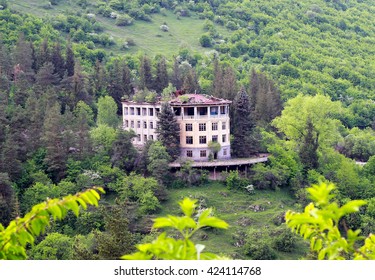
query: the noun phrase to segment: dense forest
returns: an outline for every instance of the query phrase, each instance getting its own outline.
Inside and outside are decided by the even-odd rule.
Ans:
[[[359,213],[345,215],[339,229],[360,228],[365,235],[375,231],[375,99],[374,91],[375,79],[373,44],[375,36],[375,1],[306,0],[302,1],[278,0],[267,2],[258,0],[164,1],[121,0],[101,1],[15,1],[0,0],[0,223],[4,226],[47,198],[62,197],[100,185],[107,191],[98,208],[90,208],[77,217],[71,213],[64,220],[54,222],[27,252],[30,259],[115,259],[135,251],[135,244],[151,241],[157,234],[152,228],[152,219],[166,212],[168,203],[176,204],[182,194],[196,197],[203,208],[212,207],[209,194],[215,187],[232,192],[243,200],[246,209],[259,198],[282,200],[287,207],[299,210],[308,203],[306,187],[321,182],[331,182],[337,185],[336,198],[340,204],[355,199],[367,200],[367,204]],[[122,99],[152,102],[159,98],[166,101],[176,89],[189,93],[197,92],[231,100],[231,152],[234,157],[251,157],[261,153],[270,153],[267,164],[256,164],[247,175],[236,172],[227,173],[223,182],[211,182],[206,172],[192,168],[188,161],[178,172],[171,173],[167,164],[176,158],[175,144],[167,141],[176,131],[159,129],[158,135],[168,135],[146,145],[143,150],[137,150],[132,144],[133,133],[122,130]],[[310,258],[306,244],[286,228],[283,219],[286,209],[283,204],[268,216],[261,228],[253,226],[257,221],[252,218],[238,219],[241,230],[232,230],[226,240],[228,257],[245,259]],[[173,22],[201,27],[188,35],[189,43],[180,44]],[[224,239],[222,230],[206,230],[200,237],[202,243],[208,238],[211,246],[218,247]],[[155,39],[179,44],[170,49],[161,45],[147,52],[147,45],[153,45]],[[229,197],[224,209],[216,209],[215,215],[225,220],[226,211],[237,203]],[[136,37],[137,30],[145,27],[154,31],[148,38]],[[160,122],[170,122],[167,105],[162,111]],[[250,184],[254,185],[255,197],[244,188]]]

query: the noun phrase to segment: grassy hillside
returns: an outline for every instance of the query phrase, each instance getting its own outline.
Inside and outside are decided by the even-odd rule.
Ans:
[[[187,48],[195,52],[201,52],[208,51],[201,47],[199,40],[200,36],[206,32],[203,29],[204,21],[194,14],[189,17],[178,17],[171,11],[166,10],[162,13],[152,14],[150,22],[139,20],[135,20],[133,24],[129,26],[117,26],[114,19],[108,18],[96,13],[95,5],[97,1],[91,1],[87,7],[83,8],[77,5],[77,1],[67,1],[63,0],[59,1],[58,5],[53,5],[51,9],[46,9],[45,6],[48,1],[42,1],[30,0],[26,1],[16,0],[9,1],[11,9],[19,12],[32,14],[38,17],[48,19],[52,21],[55,16],[67,15],[71,14],[76,15],[84,15],[90,13],[95,13],[95,19],[103,28],[103,33],[112,37],[117,44],[105,49],[116,54],[123,54],[124,50],[122,47],[125,41],[131,39],[136,44],[125,52],[135,53],[141,51],[151,56],[159,54],[167,56],[178,53],[178,48]],[[219,31],[222,35],[226,35],[230,33],[228,30],[221,26],[217,26]],[[164,24],[168,24],[169,32],[163,32],[159,27]]]
[[[281,220],[286,210],[295,208],[295,202],[288,192],[283,190],[275,191],[257,191],[252,195],[246,193],[242,191],[229,191],[221,182],[211,182],[205,185],[182,189],[175,189],[170,191],[169,196],[169,200],[163,204],[162,212],[157,215],[163,216],[169,214],[176,215],[180,211],[177,202],[186,197],[197,199],[203,208],[210,207],[214,208],[214,215],[226,221],[231,227],[227,230],[207,230],[198,234],[195,238],[195,241],[205,245],[208,251],[219,253],[239,259],[250,259],[243,252],[243,246],[249,231],[254,230],[259,231],[263,233],[262,239],[272,245],[272,240],[279,236],[280,232],[284,228],[281,224]],[[275,250],[278,259],[298,259],[304,256],[307,250],[307,246],[301,239],[297,239],[296,244],[296,248],[291,252],[282,252]]]

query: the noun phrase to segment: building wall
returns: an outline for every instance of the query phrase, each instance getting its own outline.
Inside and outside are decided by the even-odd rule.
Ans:
[[[174,109],[180,113],[175,117],[180,126],[180,137],[181,157],[191,159],[195,161],[208,161],[210,152],[208,145],[211,141],[220,143],[221,149],[216,156],[217,159],[228,159],[231,157],[230,152],[230,136],[229,107],[227,104],[219,105],[202,105],[192,106],[173,106]],[[155,130],[158,119],[157,112],[160,111],[160,104],[139,103],[131,102],[123,102],[123,128],[127,130],[133,129],[137,136],[133,141],[134,145],[143,146],[149,139],[157,140],[157,136]],[[204,115],[200,114],[201,110],[207,113]],[[190,110],[190,115],[187,114],[188,110]]]
[[[157,116],[157,112],[160,111],[160,105],[156,104],[147,104],[127,103],[123,103],[123,128],[126,130],[134,130],[137,136],[133,141],[134,145],[138,146],[142,146],[149,140],[157,140],[157,136],[155,131],[157,122],[158,120]]]

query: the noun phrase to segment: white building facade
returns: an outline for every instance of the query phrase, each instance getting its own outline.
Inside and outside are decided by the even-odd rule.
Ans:
[[[190,159],[196,161],[207,161],[211,158],[214,159],[228,159],[231,157],[230,152],[230,130],[229,107],[230,101],[209,96],[197,94],[184,94],[176,97],[169,102],[175,113],[176,119],[180,126],[180,157],[184,159]],[[157,136],[155,131],[158,120],[157,116],[160,111],[161,106],[161,102],[151,103],[139,103],[131,101],[123,101],[123,128],[127,130],[134,130],[137,136],[134,140],[134,145],[138,146],[142,146],[149,140],[157,140]],[[216,142],[220,144],[220,150],[215,153],[209,148],[210,142]]]

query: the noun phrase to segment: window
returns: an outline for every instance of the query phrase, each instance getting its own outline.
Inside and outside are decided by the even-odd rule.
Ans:
[[[147,135],[144,135],[144,142],[148,141],[147,140]]]
[[[134,128],[134,121],[131,121],[131,128]]]
[[[226,134],[222,135],[222,143],[225,143],[226,141],[226,135],[224,135]]]
[[[124,107],[124,114],[127,115],[128,115],[128,107]]]
[[[199,131],[206,131],[206,123],[200,123],[199,126]]]
[[[199,115],[207,115],[208,109],[207,107],[201,107],[197,109],[199,110],[198,111]]]
[[[129,125],[128,120],[125,120],[125,124],[124,125],[126,129]]]
[[[139,134],[137,134],[137,141],[139,141],[140,143],[141,139],[141,135]]]
[[[226,114],[226,107],[225,106],[221,106],[220,109],[220,113],[222,114]]]
[[[140,116],[141,115],[141,111],[140,108],[136,108],[136,115]]]
[[[153,116],[154,115],[154,111],[153,108],[149,108],[149,116]]]
[[[207,153],[206,150],[201,150],[200,153],[200,157],[207,157]]]
[[[139,121],[137,121],[137,128],[140,128],[141,126],[141,122]]]
[[[130,115],[134,115],[134,108],[132,106],[130,109]]]
[[[185,130],[188,131],[192,131],[193,129],[192,125],[193,124],[189,123],[185,125]]]
[[[218,115],[218,107],[214,106],[216,107],[210,107],[210,115]]]
[[[142,108],[142,114],[143,116],[147,116],[147,109],[146,108]]]
[[[206,136],[199,136],[199,143],[202,144],[206,144],[207,143]]]
[[[145,120],[143,123],[143,128],[147,129],[147,122]]]
[[[193,144],[193,137],[191,136],[186,136],[186,144]]]
[[[226,156],[227,154],[227,149],[223,149],[223,155]]]
[[[222,122],[222,130],[225,130],[226,128],[226,122]]]
[[[150,129],[153,129],[154,128],[153,123],[154,122],[150,121]]]
[[[187,150],[186,154],[188,158],[189,157],[193,157],[193,153],[192,150]]]
[[[212,142],[218,142],[218,135],[213,135],[212,138]]]
[[[212,131],[214,131],[218,130],[218,123],[212,123]]]
[[[154,136],[152,135],[150,135],[150,140],[153,140],[154,138]]]

